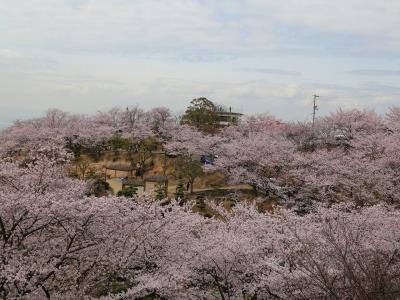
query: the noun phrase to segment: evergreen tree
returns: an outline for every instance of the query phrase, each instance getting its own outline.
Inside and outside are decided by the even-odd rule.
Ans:
[[[204,97],[193,99],[190,103],[191,105],[186,109],[185,113],[182,117],[182,124],[188,124],[194,126],[199,130],[203,132],[210,133],[214,133],[217,128],[216,123],[217,125],[217,118],[215,112],[216,108],[215,104],[211,101]]]
[[[178,183],[176,187],[175,199],[178,200],[180,200],[181,203],[183,203],[185,199],[185,195],[184,191],[185,189],[184,184],[184,180],[182,176],[179,176]]]
[[[155,195],[156,200],[162,200],[166,198],[165,192],[165,188],[164,184],[157,184],[156,187],[156,197]]]
[[[202,210],[205,209],[206,206],[205,201],[205,197],[204,193],[200,193],[196,198],[196,204],[198,208]]]
[[[131,186],[129,186],[124,188],[117,193],[117,196],[120,197],[133,198],[131,197],[137,196],[137,187]]]

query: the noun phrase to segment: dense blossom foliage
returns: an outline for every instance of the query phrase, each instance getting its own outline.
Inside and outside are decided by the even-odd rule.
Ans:
[[[201,228],[191,223],[182,227],[180,234],[167,239],[165,257],[158,263],[159,268],[147,276],[145,282],[127,293],[134,296],[137,290],[145,288],[156,291],[163,296],[173,299],[210,299],[213,292],[218,294],[224,299],[242,299],[247,296],[259,299],[317,299],[326,297],[332,299],[342,299],[348,297],[352,299],[394,299],[398,296],[400,256],[398,250],[400,245],[398,229],[400,225],[399,212],[382,206],[357,210],[349,206],[339,206],[331,208],[316,207],[312,214],[302,217],[285,210],[272,214],[260,214],[252,207],[238,205],[232,212],[224,214],[224,221],[212,220],[202,224]]]
[[[159,232],[165,230],[164,225],[177,217],[179,213],[162,207],[146,198],[136,199],[128,199],[116,197],[91,198],[85,196],[89,187],[87,182],[75,180],[66,177],[59,163],[45,158],[41,158],[24,167],[12,162],[2,162],[0,173],[1,184],[0,193],[1,212],[0,221],[0,294],[4,298],[21,297],[27,295],[46,296],[72,291],[84,294],[95,293],[96,288],[116,279],[131,283],[144,270],[154,268],[154,255],[161,251]]]
[[[62,164],[43,158],[25,166],[20,166],[12,162],[2,162],[0,199],[2,206],[0,217],[1,241],[0,295],[6,298],[19,296],[42,297],[72,292],[76,295],[95,294],[96,288],[116,279],[126,283],[126,292],[119,297],[133,299],[153,293],[171,299],[211,299],[215,293],[226,299],[241,299],[244,295],[275,299],[307,299],[323,297],[341,299],[351,295],[351,299],[394,299],[399,296],[398,290],[400,274],[400,212],[392,208],[380,205],[368,208],[356,208],[350,205],[340,205],[329,208],[317,205],[309,215],[301,216],[289,210],[278,210],[273,214],[260,214],[254,207],[239,204],[229,213],[218,207],[213,208],[220,213],[220,218],[206,219],[184,207],[174,204],[164,207],[146,198],[86,198],[87,183],[67,178],[61,170]]]
[[[284,124],[270,116],[258,116],[260,117],[251,118],[242,124],[235,126],[229,127],[221,133],[221,137],[219,141],[213,148],[215,155],[218,157],[214,166],[209,168],[211,170],[219,170],[226,174],[232,182],[239,183],[247,183],[257,189],[272,193],[276,192],[280,185],[279,181],[283,178],[292,159],[294,149],[294,145],[284,137],[283,131],[286,126]]]
[[[103,145],[116,134],[120,134],[124,137],[134,139],[141,139],[153,136],[162,128],[173,122],[171,114],[167,108],[155,108],[146,112],[137,107],[123,109],[115,108],[105,112],[98,112],[96,116],[90,117],[78,115],[73,115],[57,110],[49,110],[45,117],[26,121],[18,121],[12,126],[2,131],[0,135],[0,155],[12,151],[32,151],[48,145],[58,146],[61,148],[67,144],[73,149],[73,146],[92,148]]]
[[[176,124],[166,108],[157,108],[147,112],[135,107],[124,110],[114,109],[91,117],[70,115],[57,110],[49,111],[45,118],[18,122],[0,133],[0,299],[88,299],[92,298],[119,299],[233,299],[398,299],[400,295],[400,166],[400,109],[392,108],[385,118],[368,111],[339,111],[317,121],[314,127],[304,123],[285,123],[270,116],[251,117],[236,125],[221,129],[214,135],[202,133],[190,126]],[[239,202],[229,211],[209,200],[207,204],[215,213],[214,217],[206,218],[192,211],[192,203],[158,201],[147,196],[90,197],[93,181],[68,177],[71,160],[78,156],[80,147],[89,148],[96,144],[119,143],[118,138],[143,142],[150,137],[157,139],[168,153],[198,166],[201,154],[213,157],[213,163],[203,167],[209,172],[220,171],[232,182],[250,184],[258,193],[259,199],[278,199],[281,205],[271,212],[259,213],[256,203]],[[294,203],[308,205],[306,210],[289,207]]]
[[[218,170],[226,174],[232,182],[245,182],[267,195],[275,195],[284,201],[298,200],[303,201],[307,199],[329,202],[354,201],[360,204],[370,204],[382,201],[393,204],[400,200],[399,187],[399,133],[398,108],[392,108],[385,119],[370,111],[339,111],[317,121],[314,128],[307,124],[285,124],[267,116],[250,119],[236,126],[232,126],[221,132],[219,142],[214,144],[213,152],[218,156],[211,170]]]

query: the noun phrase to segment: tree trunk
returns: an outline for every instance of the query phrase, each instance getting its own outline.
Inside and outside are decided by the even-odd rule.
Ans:
[[[190,182],[190,193],[193,194],[194,186],[194,179],[191,179]]]
[[[251,185],[253,190],[254,195],[258,195],[257,186],[255,185]]]

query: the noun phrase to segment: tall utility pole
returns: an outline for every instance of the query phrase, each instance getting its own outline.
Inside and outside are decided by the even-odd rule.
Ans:
[[[315,124],[316,110],[318,110],[318,106],[316,104],[316,99],[319,98],[319,95],[314,94],[313,97],[313,119],[312,123],[313,129]]]

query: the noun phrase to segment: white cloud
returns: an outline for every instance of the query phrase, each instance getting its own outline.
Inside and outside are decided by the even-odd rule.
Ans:
[[[282,24],[286,24],[306,30],[310,30],[324,34],[328,33],[337,34],[347,34],[349,39],[358,37],[366,39],[361,46],[359,45],[361,49],[357,49],[360,53],[364,53],[396,49],[400,49],[400,1],[396,0],[385,0],[381,1],[371,0],[334,0],[330,1],[326,0],[288,0],[284,1],[262,0],[248,0],[249,5],[251,12],[255,8],[259,11],[265,12],[269,10],[272,18]]]
[[[382,1],[370,0],[336,0],[332,1],[322,0],[304,0],[300,1],[296,0],[277,1],[267,0],[249,0],[250,3],[259,10],[272,10],[272,15],[278,19],[287,22],[311,27],[319,31],[345,32],[349,33],[367,35],[376,35],[399,38],[400,34],[399,28],[400,26],[400,2],[397,0],[386,0]]]
[[[243,53],[279,48],[279,38],[282,32],[275,27],[287,24],[294,26],[304,26],[317,32],[343,33],[379,37],[387,40],[380,47],[398,47],[400,35],[400,2],[396,0],[377,1],[373,0],[337,0],[333,1],[321,0],[288,0],[284,1],[260,0],[201,1],[197,0],[73,0],[27,0],[23,2],[17,1],[3,1],[0,5],[0,33],[2,40],[24,45],[72,50],[135,51],[167,51],[188,52],[198,50],[204,50],[229,53]]]
[[[60,48],[70,50],[83,50],[140,51],[180,51],[207,50],[221,52],[228,50],[234,52],[249,46],[263,49],[270,47],[271,36],[266,30],[261,36],[259,31],[266,28],[251,28],[244,36],[243,31],[245,24],[219,20],[213,6],[206,6],[197,1],[187,0],[180,1],[172,0],[159,1],[155,0],[117,1],[95,0],[80,1],[40,0],[28,0],[23,3],[15,2],[0,5],[0,15],[5,16],[0,23],[9,25],[7,30],[0,31],[3,39],[13,41],[23,45],[33,45],[37,47]],[[246,46],[242,43],[238,43],[239,38],[244,40]]]
[[[0,49],[0,64],[9,65],[18,65],[24,63],[24,59],[17,53],[16,52],[9,49]]]
[[[278,75],[285,76],[301,76],[301,72],[296,71],[292,71],[280,69],[264,68],[252,68],[247,67],[239,69],[239,71],[250,72],[264,74]]]
[[[352,70],[345,72],[348,74],[358,75],[365,76],[400,76],[400,70],[393,70],[375,69],[361,69],[357,70]]]
[[[309,115],[311,96],[314,92],[320,93],[321,113],[325,113],[338,107],[365,107],[395,104],[400,97],[397,70],[390,71],[400,48],[400,2],[396,0],[373,1],[369,0],[289,0],[283,1],[265,0],[29,0],[19,1],[0,1],[0,76],[3,86],[0,90],[0,99],[6,99],[16,108],[25,107],[46,108],[55,106],[69,110],[94,111],[115,105],[123,106],[137,102],[143,106],[166,105],[174,109],[183,109],[191,98],[205,96],[223,104],[242,107],[245,112],[270,112],[289,119],[304,119]],[[366,75],[371,75],[376,84],[363,84]],[[364,60],[353,54],[363,54]],[[346,74],[346,70],[355,70]]]
[[[150,55],[156,53],[190,55],[197,53],[234,55],[259,53],[293,47],[289,44],[282,44],[281,35],[285,35],[285,26],[322,33],[326,32],[351,34],[380,39],[380,43],[370,43],[367,47],[383,49],[399,48],[400,30],[400,2],[396,0],[375,1],[369,0],[337,0],[333,1],[321,0],[288,0],[284,1],[264,0],[222,0],[218,1],[200,0],[71,0],[27,0],[23,2],[17,1],[3,1],[0,5],[0,35],[2,42],[14,45],[53,49],[57,51],[74,51],[78,50],[103,52],[134,53],[138,55]]]

